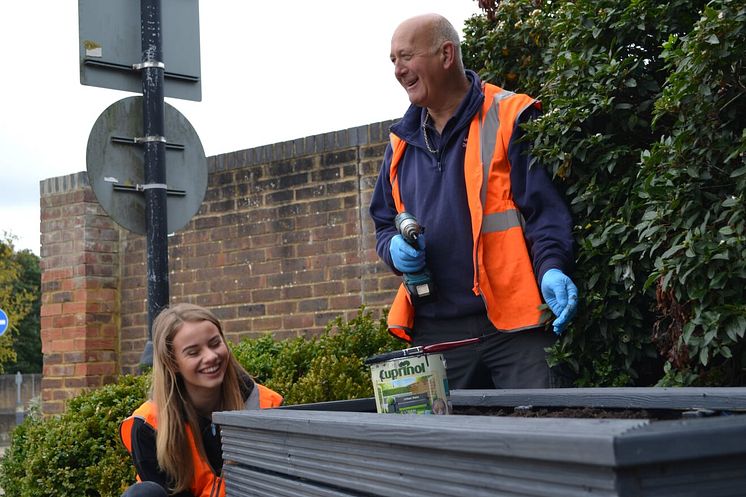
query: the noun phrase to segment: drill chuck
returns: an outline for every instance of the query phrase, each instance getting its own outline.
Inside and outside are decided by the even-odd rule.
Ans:
[[[410,245],[417,246],[417,237],[425,230],[419,224],[414,216],[406,212],[402,212],[397,215],[394,220],[395,226],[397,230]]]

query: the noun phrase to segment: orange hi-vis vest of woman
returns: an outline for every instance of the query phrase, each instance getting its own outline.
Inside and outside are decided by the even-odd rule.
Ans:
[[[540,306],[542,302],[522,228],[523,218],[512,198],[508,148],[516,121],[523,111],[533,105],[539,108],[539,102],[526,95],[513,93],[490,84],[483,84],[484,102],[480,111],[476,113],[470,124],[464,162],[464,174],[472,226],[474,275],[473,292],[483,298],[489,319],[499,331],[514,332],[539,326],[541,322]],[[405,289],[401,284],[388,316],[388,328],[393,335],[411,342],[411,333],[414,323],[414,308]],[[389,176],[391,183],[393,200],[398,213],[404,212],[405,208],[399,188],[397,172],[407,144],[392,132],[390,136],[392,151]]]
[[[208,462],[202,458],[197,447],[190,426],[185,426],[192,456],[194,471],[194,476],[190,488],[191,493],[196,497],[225,497],[225,486],[221,477],[215,474]],[[120,426],[120,437],[128,451],[132,454],[132,429],[135,418],[140,418],[148,425],[157,431],[157,408],[153,402],[149,400],[141,405],[131,416],[124,420]],[[255,383],[255,388],[246,403],[246,409],[260,409],[279,407],[284,399],[279,394],[268,388]],[[136,480],[140,481],[139,474]]]

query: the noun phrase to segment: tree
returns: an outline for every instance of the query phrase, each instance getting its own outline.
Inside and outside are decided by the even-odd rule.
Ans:
[[[566,191],[576,222],[575,235],[578,247],[576,277],[581,297],[580,309],[570,331],[552,352],[551,360],[571,364],[578,372],[580,386],[617,386],[633,384],[744,384],[746,313],[746,233],[743,222],[745,189],[743,113],[746,109],[746,86],[743,79],[746,20],[743,0],[637,0],[629,3],[612,0],[487,0],[479,2],[488,14],[468,20],[463,50],[465,62],[488,80],[506,88],[531,94],[543,100],[545,114],[525,127],[535,155],[552,173],[558,185]]]
[[[746,133],[743,116],[746,112],[746,80],[744,73],[746,46],[746,3],[726,0],[708,2],[692,31],[680,36],[672,35],[664,43],[662,56],[670,73],[662,94],[655,104],[654,122],[672,123],[665,136],[642,156],[639,194],[646,199],[645,210],[636,229],[640,238],[646,238],[653,229],[658,243],[646,249],[654,267],[646,284],[656,290],[657,318],[654,327],[654,338],[661,353],[668,359],[665,381],[670,384],[697,382],[746,385],[746,298]]]
[[[4,366],[17,360],[17,354],[14,346],[22,330],[29,332],[31,336],[26,336],[20,343],[37,340],[39,335],[38,312],[40,300],[38,258],[33,254],[27,251],[15,252],[12,238],[6,235],[4,239],[0,239],[0,306],[9,317],[9,325],[7,330],[0,338],[0,373],[5,371]],[[27,355],[24,350],[22,357]],[[30,320],[26,319],[31,316]]]
[[[33,295],[34,299],[31,311],[18,323],[18,333],[14,338],[13,349],[16,355],[16,360],[4,365],[4,370],[10,373],[20,372],[23,374],[42,373],[43,359],[41,348],[40,323],[41,293],[41,274],[39,257],[29,250],[23,250],[16,253],[16,258],[22,267],[22,273],[16,285],[16,291],[24,291]]]

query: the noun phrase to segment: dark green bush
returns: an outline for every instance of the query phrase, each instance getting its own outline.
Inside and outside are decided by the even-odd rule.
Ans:
[[[8,497],[96,497],[118,497],[125,488],[135,481],[135,473],[130,458],[119,439],[119,424],[147,398],[150,375],[136,376],[124,375],[116,383],[83,394],[70,400],[62,415],[45,417],[34,411],[12,432],[11,442],[0,464],[0,486]],[[341,316],[330,322],[323,334],[309,340],[298,338],[275,342],[270,335],[255,340],[245,340],[232,347],[239,361],[262,383],[284,395],[287,404],[315,402],[372,396],[372,385],[368,370],[363,364],[363,359],[381,352],[401,348],[403,343],[390,336],[383,320],[374,321],[370,313],[361,308],[356,317],[347,322]]]
[[[125,488],[135,481],[135,473],[130,458],[119,439],[119,424],[147,398],[150,375],[136,376],[121,376],[118,382],[83,394],[70,400],[63,415],[44,417],[33,411],[12,433],[11,442],[0,464],[0,486],[8,497],[96,497],[118,497]],[[361,308],[356,317],[347,322],[341,316],[330,322],[323,334],[309,340],[298,338],[275,342],[270,335],[255,340],[245,340],[232,347],[239,361],[262,383],[284,395],[287,404],[315,402],[372,396],[372,385],[368,370],[363,364],[363,359],[381,352],[401,348],[403,343],[390,336],[383,320],[374,321],[370,313]]]
[[[8,497],[84,497],[88,496],[119,497],[124,489],[134,481],[135,475],[131,461],[119,438],[119,424],[146,398],[149,376],[122,376],[117,384],[110,385],[88,392],[70,400],[64,413],[58,416],[43,417],[34,411],[12,432],[11,445],[7,449],[0,465],[0,485]]]
[[[743,383],[746,280],[744,245],[744,141],[742,116],[746,102],[743,62],[746,51],[743,1],[639,0],[630,3],[611,0],[492,0],[492,17],[477,16],[468,22],[464,48],[465,63],[499,86],[532,94],[543,101],[545,114],[526,127],[535,155],[552,172],[558,185],[565,190],[576,222],[575,233],[578,247],[576,279],[582,303],[571,330],[552,352],[551,361],[570,363],[579,373],[579,386],[614,386],[649,383],[730,385]]]
[[[657,346],[668,360],[664,384],[705,384],[746,385],[746,349],[744,339],[746,328],[746,134],[744,126],[746,111],[745,63],[746,43],[746,4],[719,0],[708,3],[693,30],[683,36],[671,35],[664,45],[663,57],[670,72],[663,92],[655,106],[655,121],[674,122],[669,133],[643,154],[638,195],[645,200],[645,209],[636,230],[645,254],[654,262],[646,284],[656,290],[658,313],[654,328]]]
[[[370,311],[361,308],[352,320],[346,321],[340,316],[329,323],[322,335],[310,339],[298,338],[276,342],[268,335],[261,338],[242,341],[232,348],[239,361],[259,382],[281,393],[285,398],[285,404],[294,404],[369,397],[373,395],[369,369],[362,364],[365,358],[383,352],[402,348],[403,342],[392,337],[389,333],[384,319],[374,320]]]

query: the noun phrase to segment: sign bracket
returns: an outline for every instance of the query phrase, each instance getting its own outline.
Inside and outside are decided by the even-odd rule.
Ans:
[[[145,140],[149,137],[133,137],[135,138],[116,136],[112,136],[110,140],[114,143],[130,145],[137,145],[143,143],[147,141],[155,141],[153,140]],[[160,141],[164,141],[165,145],[167,149],[180,150],[185,150],[184,144],[170,143],[164,138],[164,140],[157,140]]]

